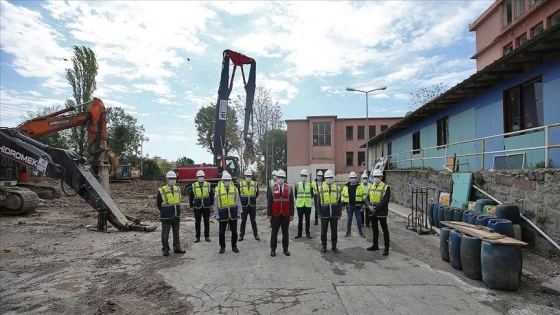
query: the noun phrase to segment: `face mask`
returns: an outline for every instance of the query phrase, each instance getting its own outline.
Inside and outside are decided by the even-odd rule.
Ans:
[[[204,181],[204,177],[198,177],[197,179],[199,183],[203,183]]]
[[[368,183],[368,179],[363,179],[362,182],[363,184],[367,184]]]
[[[357,180],[356,178],[351,178],[350,181],[351,184],[355,184]]]
[[[231,183],[231,181],[224,181],[224,183],[225,187],[229,187]]]
[[[326,181],[326,183],[330,185],[331,184],[333,183],[333,178],[327,178]]]
[[[381,178],[377,177],[374,178],[374,183],[377,184],[379,184],[381,182]]]
[[[301,180],[302,182],[306,182],[307,181],[307,177],[305,176],[301,176]]]
[[[168,180],[168,185],[171,186],[175,185],[176,184],[176,180],[172,179],[174,180],[169,179],[171,180]]]
[[[250,183],[251,181],[251,177],[246,177],[245,179],[247,183]]]
[[[317,176],[317,181],[322,181],[322,177],[321,176]]]
[[[284,179],[283,178],[279,178],[278,177],[277,182],[279,185],[283,185],[284,183]]]

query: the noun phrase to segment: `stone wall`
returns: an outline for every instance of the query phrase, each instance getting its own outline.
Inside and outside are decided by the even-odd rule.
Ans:
[[[557,243],[560,244],[560,169],[548,169],[511,170],[507,171],[482,171],[473,173],[473,184],[477,186],[504,204],[517,204],[520,208],[522,214],[533,222]],[[414,170],[385,170],[386,181],[391,187],[391,201],[411,208],[411,188],[409,184],[433,188],[429,190],[428,199],[429,203],[436,203],[438,191],[452,191],[452,182],[451,173],[445,172]],[[523,234],[523,240],[529,243],[532,249],[539,253],[546,255],[556,255],[560,254],[551,244],[526,222],[522,222]],[[488,197],[473,188],[471,192],[471,200]]]

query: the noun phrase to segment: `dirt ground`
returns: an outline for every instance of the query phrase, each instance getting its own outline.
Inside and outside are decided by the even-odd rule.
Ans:
[[[189,314],[193,306],[187,302],[188,296],[180,293],[164,282],[157,272],[162,269],[172,267],[179,262],[161,256],[160,231],[155,203],[156,189],[163,183],[154,181],[136,181],[131,183],[111,183],[111,195],[125,214],[140,219],[145,223],[158,224],[158,229],[152,233],[132,232],[119,232],[111,226],[109,234],[90,230],[96,224],[97,212],[77,196],[44,201],[38,209],[26,216],[0,216],[0,314],[107,314]],[[534,314],[547,314],[538,310],[560,309],[560,300],[558,296],[539,292],[539,286],[542,282],[560,274],[560,263],[556,260],[545,258],[524,250],[524,271],[520,288],[517,292],[492,291],[495,299],[491,306],[505,314],[532,314],[528,312],[512,312],[513,308],[537,310]],[[480,281],[470,280],[441,260],[437,238],[429,235],[420,236],[405,229],[405,220],[393,215],[390,219],[391,238],[394,248],[428,264],[433,268],[453,273],[471,285],[485,287]],[[192,213],[183,213],[181,238],[192,241],[194,233]],[[214,221],[211,226],[213,242],[217,242],[217,225]],[[264,195],[259,202],[259,212],[264,215]],[[182,246],[188,248],[189,244],[184,242]],[[53,186],[59,182],[49,181]]]

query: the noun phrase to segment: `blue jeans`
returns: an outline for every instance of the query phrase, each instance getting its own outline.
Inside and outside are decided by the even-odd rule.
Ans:
[[[352,205],[348,205],[347,208],[347,230],[346,228],[347,233],[351,233],[351,229],[353,217],[355,215],[357,223],[358,230],[361,235],[362,231],[362,215],[360,211],[361,206]]]

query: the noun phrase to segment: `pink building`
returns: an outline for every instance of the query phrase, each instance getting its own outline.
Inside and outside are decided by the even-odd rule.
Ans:
[[[352,171],[360,174],[366,169],[366,149],[360,147],[366,144],[366,118],[337,118],[337,116],[309,116],[305,119],[287,120],[287,150],[288,180],[293,183],[299,180],[299,174],[302,169],[308,169],[313,180],[317,171],[330,169],[335,173],[337,181],[346,181],[348,174]],[[369,133],[369,138],[373,137],[401,119],[403,117],[379,118],[370,118],[368,119]],[[382,146],[369,147],[370,168],[375,158],[383,155]]]
[[[476,31],[476,52],[471,58],[476,59],[478,71],[510,52],[541,33],[551,26],[560,22],[560,1],[556,0],[496,0],[481,16],[470,25],[470,31]]]

